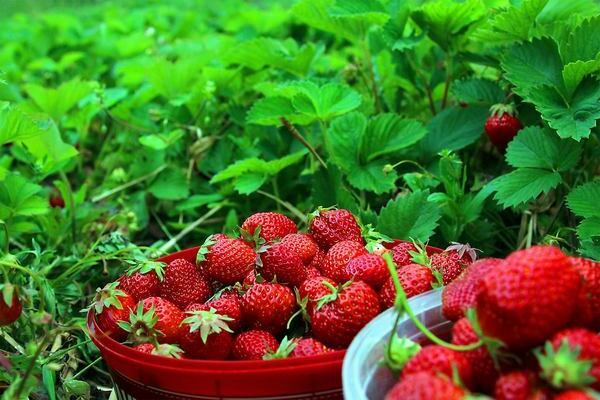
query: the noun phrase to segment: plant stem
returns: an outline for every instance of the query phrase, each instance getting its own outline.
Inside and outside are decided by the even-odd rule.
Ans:
[[[76,379],[86,371],[97,363],[102,360],[102,357],[98,357],[98,358],[83,368],[71,377],[71,379]]]
[[[166,253],[170,249],[177,244],[178,241],[191,232],[213,215],[223,208],[222,204],[211,209],[195,221],[187,226],[180,232],[175,236],[160,247],[158,250],[159,253]]]
[[[325,162],[321,157],[316,150],[300,133],[291,123],[291,122],[284,117],[280,117],[279,120],[293,137],[295,138],[306,147],[309,151],[319,162],[327,170],[327,166]]]
[[[2,226],[4,231],[5,237],[4,249],[4,253],[8,255],[10,247],[9,246],[10,242],[10,238],[8,228],[5,222],[4,221],[0,221],[0,223]]]
[[[37,359],[41,353],[42,349],[45,345],[47,338],[45,334],[37,348],[28,365],[24,375],[16,391],[14,399],[20,399],[28,378],[31,374],[36,363]]]
[[[67,176],[64,171],[60,171],[60,176],[67,190],[68,202],[68,210],[70,214],[71,224],[71,230],[72,242],[75,243],[77,234],[76,223],[76,210],[75,201],[71,184]]]
[[[381,112],[381,105],[379,97],[378,92],[374,67],[370,50],[368,44],[367,40],[364,40],[363,44],[363,48],[365,55],[366,66],[367,66],[370,77],[371,83],[371,91],[374,101],[376,113]]]
[[[283,200],[276,196],[267,192],[258,189],[257,193],[261,194],[273,200],[287,209],[299,219],[304,223],[307,223],[307,218],[305,214],[288,202]]]
[[[162,165],[153,171],[147,174],[132,180],[124,184],[118,186],[92,198],[91,200],[94,204],[117,193],[128,188],[136,185],[159,174],[161,172],[168,166],[166,165]]]
[[[443,96],[441,104],[441,108],[444,109],[446,106],[448,93],[451,82],[453,70],[452,72],[452,58],[451,56],[447,54],[446,60],[447,64],[447,68],[446,79],[444,89]]]

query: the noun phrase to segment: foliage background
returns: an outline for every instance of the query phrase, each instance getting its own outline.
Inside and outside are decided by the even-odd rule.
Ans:
[[[598,4],[592,0],[456,1],[303,0],[268,2],[179,0],[175,2],[131,1],[22,3],[9,2],[0,29],[0,207],[3,281],[20,287],[26,314],[12,328],[1,328],[0,348],[7,353],[13,369],[0,371],[0,380],[7,388],[3,398],[30,393],[33,398],[106,396],[110,383],[96,351],[83,333],[83,310],[97,288],[122,273],[125,259],[145,257],[200,244],[210,232],[233,232],[248,214],[262,210],[280,210],[301,222],[314,207],[336,205],[347,208],[379,230],[396,238],[428,240],[442,246],[451,241],[469,242],[487,255],[498,255],[539,242],[560,244],[565,250],[600,259],[599,156],[597,120],[600,116],[600,86],[598,82],[600,31]],[[501,102],[515,103],[525,127],[503,155],[493,148],[482,131],[490,105]],[[60,192],[66,207],[51,208],[48,199]]]

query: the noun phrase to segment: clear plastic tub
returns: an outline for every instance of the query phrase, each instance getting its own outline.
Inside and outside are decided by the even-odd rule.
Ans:
[[[389,309],[373,320],[360,331],[351,344],[347,351],[343,364],[342,374],[344,398],[348,400],[381,400],[397,380],[392,373],[381,363],[387,342],[394,323],[395,315],[395,309]],[[443,316],[441,310],[441,288],[409,299],[410,304],[414,312],[423,323],[436,334],[443,334],[448,332],[453,324]],[[425,338],[408,317],[404,316],[399,323],[397,331],[400,336],[408,337],[417,342],[423,342]]]

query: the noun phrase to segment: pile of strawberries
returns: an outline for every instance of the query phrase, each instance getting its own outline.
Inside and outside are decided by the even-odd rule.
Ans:
[[[399,380],[386,396],[386,400],[448,400],[473,398],[474,393],[484,394],[499,400],[553,399],[558,400],[590,400],[600,398],[600,363],[600,264],[587,259],[567,256],[559,248],[548,246],[536,246],[528,249],[514,252],[505,259],[482,259],[473,263],[454,281],[444,288],[442,295],[442,312],[453,324],[449,344],[440,339],[422,346],[404,339],[392,339],[390,349],[398,364]]]
[[[210,236],[199,249],[194,263],[179,258],[167,264],[156,261],[135,261],[122,277],[98,291],[94,304],[97,324],[104,333],[143,352],[176,358],[254,360],[316,355],[347,347],[359,330],[384,309],[393,305],[396,294],[388,267],[382,255],[389,252],[397,266],[403,289],[411,296],[430,290],[437,285],[449,283],[475,258],[473,252],[461,246],[451,246],[447,251],[428,255],[424,249],[409,243],[392,241],[368,228],[361,227],[354,215],[344,209],[320,209],[311,215],[308,233],[300,233],[295,223],[284,215],[272,212],[255,213],[242,223],[240,237],[229,237],[221,233]]]

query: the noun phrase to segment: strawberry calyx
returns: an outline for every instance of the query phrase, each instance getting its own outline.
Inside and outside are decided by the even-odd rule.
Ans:
[[[106,285],[102,288],[98,288],[94,300],[88,309],[93,307],[96,313],[96,314],[100,314],[105,308],[114,307],[119,310],[123,308],[122,304],[119,298],[127,295],[125,292],[117,288],[120,282],[116,281]]]
[[[263,360],[284,359],[289,357],[289,356],[297,346],[298,340],[296,339],[289,339],[286,335],[282,340],[279,346],[276,351],[269,351],[263,356]]]
[[[413,262],[427,267],[431,269],[432,267],[430,259],[426,249],[427,245],[419,241],[411,240],[416,251],[410,250],[408,252]]]
[[[172,344],[168,344],[159,344],[152,349],[151,354],[156,355],[173,358],[181,359],[184,352],[179,346]]]
[[[505,114],[509,114],[510,116],[514,116],[518,114],[514,105],[515,104],[507,104],[497,103],[499,104],[492,105],[490,108],[490,112],[492,117],[499,117]]]
[[[196,265],[198,265],[204,261],[206,260],[206,256],[210,251],[210,247],[216,243],[216,241],[214,237],[214,235],[209,235],[200,247],[196,256]]]
[[[161,282],[164,278],[164,270],[166,263],[158,261],[150,260],[126,260],[125,262],[131,265],[126,272],[126,276],[130,276],[136,273],[145,274],[151,273],[155,273]]]
[[[15,297],[15,292],[19,293],[18,292],[16,286],[7,281],[4,284],[0,284],[0,289],[4,303],[10,308],[11,308],[13,304],[13,300]]]
[[[189,325],[189,333],[199,331],[203,343],[206,344],[209,335],[213,333],[220,333],[224,331],[233,333],[226,322],[233,321],[233,319],[225,315],[218,314],[215,309],[211,307],[209,311],[202,310],[194,311],[188,311],[185,313],[191,315],[184,319],[181,324]]]
[[[384,359],[387,366],[395,373],[400,372],[412,357],[418,353],[421,349],[421,345],[406,337],[401,337],[397,334],[392,334],[390,340],[386,345],[386,349],[384,353]]]
[[[394,241],[390,237],[377,231],[373,228],[371,224],[363,225],[359,223],[361,229],[361,233],[366,242],[366,248],[369,253],[381,254],[386,250],[382,243],[384,242],[391,243]]]
[[[585,387],[595,382],[595,379],[589,374],[593,364],[593,360],[580,359],[581,346],[571,346],[565,338],[556,350],[550,341],[545,342],[543,353],[540,348],[533,351],[538,360],[541,370],[541,376],[552,386],[557,389]]]
[[[471,258],[471,262],[475,262],[477,258],[477,252],[481,252],[481,250],[473,247],[468,243],[463,244],[456,242],[451,242],[451,245],[446,248],[445,251],[454,251],[458,254],[461,259],[463,258],[465,254]]]
[[[144,343],[152,343],[156,348],[158,345],[158,337],[163,333],[155,329],[155,326],[158,321],[158,317],[155,312],[155,307],[153,306],[144,313],[144,307],[142,302],[140,302],[135,311],[131,310],[130,312],[129,321],[120,321],[117,323],[120,328],[129,333],[128,338],[130,342],[139,344]]]
[[[317,305],[316,309],[319,310],[326,304],[333,302],[338,298],[339,293],[352,284],[353,282],[352,280],[348,281],[341,285],[335,286],[325,280],[321,283],[325,286],[330,289],[331,293],[323,296],[317,301]]]
[[[307,295],[303,298],[302,298],[299,291],[297,287],[295,287],[294,290],[296,302],[298,306],[298,310],[292,314],[287,323],[286,328],[289,330],[294,320],[300,315],[302,315],[303,320],[305,324],[305,331],[308,331],[309,327],[308,323],[310,322],[310,316],[308,312],[308,303],[309,299]]]
[[[261,230],[262,226],[258,225],[255,229],[252,235],[248,230],[240,228],[239,230],[242,240],[248,243],[254,244],[254,249],[257,253],[261,251],[265,251],[268,247],[262,247],[266,244],[266,240],[262,237],[260,235]]]
[[[324,212],[337,209],[337,207],[335,206],[325,207],[319,206],[316,210],[308,214],[308,218],[307,221],[310,225],[310,223],[314,218],[318,217]]]

